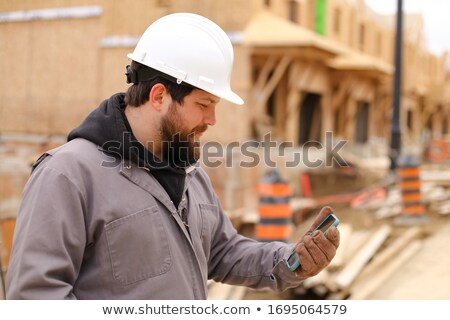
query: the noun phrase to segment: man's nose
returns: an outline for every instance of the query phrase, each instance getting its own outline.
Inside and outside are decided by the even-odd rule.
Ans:
[[[214,126],[216,122],[215,110],[215,106],[210,106],[212,107],[207,108],[204,118],[204,122],[210,126]]]

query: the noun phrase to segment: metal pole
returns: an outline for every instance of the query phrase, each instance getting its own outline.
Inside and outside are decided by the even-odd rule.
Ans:
[[[393,88],[393,106],[391,130],[391,144],[390,148],[391,168],[390,166],[391,171],[395,171],[397,164],[397,159],[401,151],[401,134],[400,117],[401,95],[401,83],[402,61],[402,35],[403,31],[402,24],[403,26],[402,0],[397,0],[397,20],[396,27],[395,50],[395,74]]]

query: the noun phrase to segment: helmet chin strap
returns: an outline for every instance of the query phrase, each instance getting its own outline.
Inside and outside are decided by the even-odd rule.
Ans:
[[[138,71],[136,71],[132,70],[130,65],[126,65],[126,72],[125,74],[127,78],[127,83],[131,83],[136,84],[140,82],[151,80],[155,75],[148,69],[142,69]]]
[[[125,76],[126,74],[126,80],[127,84],[131,83],[136,84],[134,83],[138,83],[137,76],[137,74],[133,72],[130,65],[127,65],[126,67],[126,71]]]
[[[129,85],[131,83],[136,84],[140,82],[148,81],[151,80],[156,77],[155,72],[155,71],[149,68],[145,68],[137,71],[132,69],[130,65],[126,65],[126,81]],[[164,77],[165,78],[175,83],[180,84],[183,82],[181,79],[177,79],[166,74],[159,72],[158,71],[158,76]],[[185,85],[189,85],[186,82]]]

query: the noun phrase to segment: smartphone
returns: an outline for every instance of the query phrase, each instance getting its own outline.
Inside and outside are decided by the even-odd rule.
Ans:
[[[330,227],[333,226],[337,227],[338,226],[340,222],[338,218],[333,214],[329,214],[312,232],[313,235],[316,230],[320,230],[325,236]]]
[[[320,230],[325,236],[331,226],[333,226],[337,227],[338,226],[340,222],[338,218],[333,214],[329,214],[311,233],[312,234],[318,230]],[[300,266],[301,262],[295,249],[294,247],[294,249],[286,261],[286,263],[290,271],[294,271]]]

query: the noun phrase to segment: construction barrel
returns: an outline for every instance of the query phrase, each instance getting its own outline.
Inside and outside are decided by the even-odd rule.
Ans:
[[[422,218],[425,214],[425,208],[422,200],[420,174],[420,162],[415,156],[409,155],[404,155],[398,158],[397,173],[401,193],[402,205],[402,216],[409,218]]]
[[[277,241],[288,242],[292,234],[293,230],[292,222],[293,212],[289,202],[292,196],[292,189],[289,183],[282,179],[280,173],[276,170],[272,170],[267,173],[258,186],[259,200],[259,205],[258,209],[259,215],[259,221],[255,228],[255,235],[257,240],[266,242],[273,241]]]
[[[11,252],[13,236],[15,225],[15,218],[1,219],[0,217],[0,298],[5,296],[5,281],[7,268],[9,261],[9,257]]]

